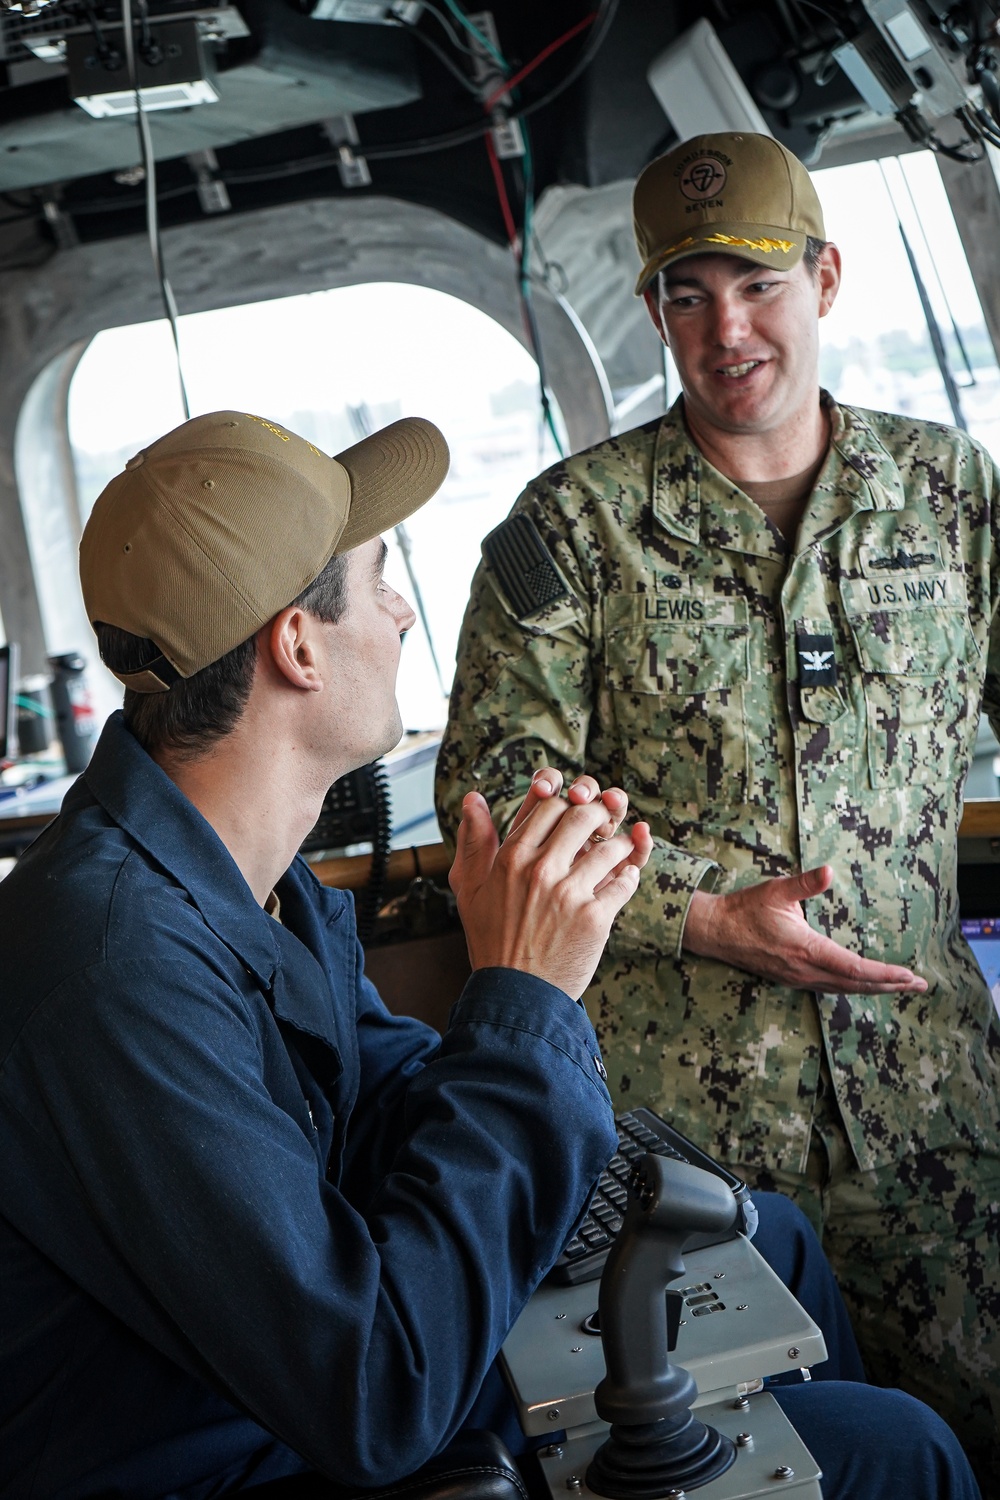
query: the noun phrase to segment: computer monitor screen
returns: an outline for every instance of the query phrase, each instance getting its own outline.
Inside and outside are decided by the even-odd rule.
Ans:
[[[15,642],[0,646],[0,762],[16,760],[18,753],[16,707],[15,700],[18,672],[18,647]]]
[[[961,929],[982,971],[999,1015],[1000,1013],[1000,915],[993,917],[962,918]]]

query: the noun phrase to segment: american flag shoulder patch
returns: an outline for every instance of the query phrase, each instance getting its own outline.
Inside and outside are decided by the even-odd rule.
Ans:
[[[571,592],[546,548],[536,527],[530,518],[522,514],[511,516],[485,538],[482,545],[483,556],[494,575],[497,584],[518,619],[525,619],[561,598],[572,597]]]

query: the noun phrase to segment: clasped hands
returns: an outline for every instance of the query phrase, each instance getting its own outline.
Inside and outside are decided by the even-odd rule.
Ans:
[[[652,840],[647,823],[639,822],[626,832],[617,832],[629,806],[624,792],[616,788],[602,791],[593,776],[577,777],[562,797],[563,774],[548,766],[538,771],[506,837],[501,844],[484,798],[474,791],[464,797],[455,859],[449,878],[466,934],[472,968],[505,967],[531,973],[577,998],[583,993],[593,975],[615,917],[637,888],[640,870],[651,853]]]
[[[478,792],[466,795],[450,880],[464,925],[473,969],[500,965],[533,973],[577,998],[591,980],[615,917],[634,892],[653,845],[648,825],[640,821],[626,834],[616,833],[628,808],[626,793],[616,788],[602,791],[593,776],[579,776],[561,797],[563,775],[552,767],[539,770],[505,840],[500,844],[484,798]],[[714,958],[762,978],[793,987],[829,993],[921,993],[927,982],[905,967],[862,957],[808,926],[802,903],[830,889],[834,871],[826,864],[794,876],[773,878],[719,896],[697,890],[691,899],[682,941],[687,952]]]

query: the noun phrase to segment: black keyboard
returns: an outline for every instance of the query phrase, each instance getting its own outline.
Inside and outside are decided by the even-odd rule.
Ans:
[[[747,1185],[721,1164],[714,1160],[651,1110],[642,1106],[616,1117],[619,1139],[618,1150],[599,1180],[587,1216],[550,1271],[549,1280],[565,1284],[579,1284],[599,1277],[622,1222],[628,1197],[628,1181],[636,1161],[647,1152],[665,1155],[711,1172],[728,1184],[741,1208],[732,1230],[722,1235],[703,1235],[691,1239],[686,1249],[700,1248],[728,1239],[741,1232],[751,1235],[756,1227],[756,1215]]]

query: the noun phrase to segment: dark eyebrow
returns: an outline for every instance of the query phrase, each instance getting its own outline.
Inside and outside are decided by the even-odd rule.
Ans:
[[[380,547],[374,558],[372,572],[372,578],[376,581],[380,579],[383,572],[388,553],[387,546],[383,538],[380,543]]]
[[[736,282],[764,279],[783,279],[785,274],[781,269],[775,267],[757,266],[750,262],[743,262],[745,269],[737,271],[731,276],[731,281]],[[705,290],[707,284],[695,275],[685,276],[681,274],[671,275],[668,271],[665,275],[665,285],[668,293],[678,288],[684,287]]]

